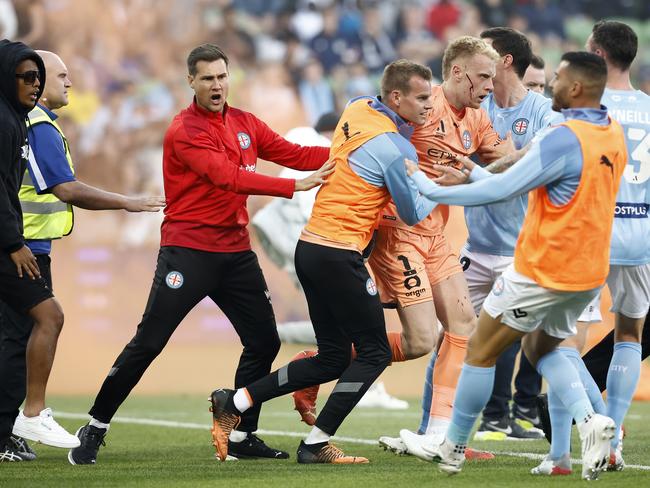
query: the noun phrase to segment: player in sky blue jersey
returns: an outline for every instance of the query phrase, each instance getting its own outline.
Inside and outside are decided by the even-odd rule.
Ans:
[[[536,133],[547,127],[554,121],[564,119],[551,109],[551,100],[526,89],[521,80],[533,56],[529,40],[522,33],[510,28],[499,27],[486,30],[480,36],[492,45],[501,57],[497,64],[494,82],[494,91],[485,98],[481,105],[487,112],[495,129],[503,139],[510,134],[516,148],[521,149],[528,145]],[[525,215],[527,198],[523,195],[509,200],[480,207],[466,208],[465,214],[469,235],[468,241],[461,252],[461,261],[469,288],[471,301],[477,315],[497,276],[513,261],[514,247]],[[511,384],[515,358],[519,350],[518,342],[505,353],[497,365],[494,395],[484,413],[484,420],[479,428],[479,437],[492,440],[515,439],[536,439],[544,436],[540,430],[527,428],[516,422],[510,414]],[[535,400],[541,385],[541,378],[530,364],[524,361],[527,365],[525,379],[519,389],[520,397],[528,400],[517,411],[528,420],[536,420]],[[428,436],[417,435],[403,428],[400,436],[409,453],[418,456]],[[431,387],[425,380],[431,376],[428,371],[425,377],[423,406],[430,405]],[[429,415],[424,411],[420,432],[427,430],[425,422]],[[489,166],[491,171],[499,172],[506,169]],[[433,367],[436,358],[434,354],[430,360],[429,369]]]
[[[552,111],[551,100],[526,88],[522,81],[529,61],[533,58],[529,40],[521,33],[510,28],[496,27],[484,31],[481,36],[493,45],[502,57],[502,64],[497,70],[494,92],[483,101],[482,106],[488,114],[495,130],[504,138],[509,132],[517,150],[526,147],[538,133],[552,124],[564,121],[560,113]],[[470,291],[472,303],[477,314],[496,279],[513,260],[515,246],[527,207],[527,195],[523,194],[506,201],[477,207],[465,207],[465,217],[468,230],[468,239],[461,253],[461,259]],[[516,357],[520,349],[520,343],[516,342],[500,356],[496,366],[495,382],[491,398],[483,412],[482,421],[475,436],[475,440],[534,439],[543,437],[542,431],[538,429],[540,422],[536,405],[536,398],[541,388],[541,377],[530,364],[526,357],[522,355],[519,370],[515,382],[516,393],[513,397],[511,384]],[[509,401],[513,399],[511,414]]]
[[[595,25],[586,45],[588,50],[604,58],[608,69],[607,85],[601,101],[608,109],[609,115],[623,126],[628,153],[628,161],[617,196],[612,237],[608,285],[612,298],[612,310],[616,315],[616,329],[582,359],[579,352],[584,343],[586,330],[579,328],[577,336],[563,343],[561,348],[580,370],[583,383],[597,412],[605,413],[616,421],[619,433],[612,441],[608,470],[618,471],[624,468],[620,428],[639,380],[642,356],[646,358],[650,349],[647,333],[642,347],[642,332],[650,303],[650,221],[648,217],[648,205],[650,201],[650,97],[631,86],[629,68],[636,55],[638,44],[637,36],[628,25],[613,21],[600,21]],[[533,474],[553,475],[570,473],[570,449],[571,418],[551,390],[547,396],[553,434],[550,453],[540,465],[532,470]],[[602,401],[601,391],[607,389],[607,405]],[[591,307],[600,308],[597,299]]]
[[[505,173],[471,184],[443,189],[420,174],[416,165],[407,162],[408,170],[423,195],[441,203],[471,206],[502,200],[546,184],[544,189],[531,192],[529,207],[515,250],[515,267],[533,277],[543,294],[558,293],[553,298],[537,300],[532,289],[514,291],[508,283],[513,264],[499,277],[483,306],[477,330],[471,338],[465,364],[455,396],[453,418],[443,443],[424,445],[423,450],[442,470],[452,474],[460,471],[464,460],[461,455],[475,421],[490,395],[495,362],[503,350],[530,329],[520,328],[518,333],[489,331],[490,320],[510,321],[517,330],[517,321],[536,323],[544,321],[544,331],[525,338],[526,353],[577,422],[582,443],[583,479],[595,479],[607,463],[617,423],[611,418],[597,413],[585,390],[577,369],[565,355],[553,349],[564,339],[576,333],[575,321],[590,300],[597,296],[609,273],[609,243],[618,188],[627,163],[627,150],[622,126],[611,119],[600,102],[607,79],[607,68],[604,60],[594,53],[571,52],[563,55],[552,84],[554,110],[561,109],[568,122],[553,128],[521,160]],[[470,180],[490,174],[466,159],[462,162],[472,170]],[[568,306],[576,290],[585,290],[580,300]],[[536,313],[537,302],[549,312],[545,319]],[[476,351],[486,351],[496,345],[490,356],[475,356]],[[539,267],[532,271],[523,256],[528,256]],[[501,308],[491,309],[494,301],[501,301]],[[501,343],[499,337],[509,337]],[[522,302],[511,299],[516,295]]]

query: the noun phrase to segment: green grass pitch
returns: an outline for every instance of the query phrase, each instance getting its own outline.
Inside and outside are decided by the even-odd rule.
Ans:
[[[499,442],[473,442],[474,447],[491,450],[497,454],[497,460],[467,463],[461,475],[451,477],[440,473],[435,465],[410,457],[399,457],[381,450],[374,441],[381,435],[396,435],[401,427],[415,429],[419,418],[418,401],[412,399],[409,411],[392,412],[372,409],[359,409],[351,414],[338,433],[345,440],[335,441],[346,453],[368,457],[372,463],[358,466],[298,465],[295,460],[295,452],[300,439],[308,430],[293,410],[289,396],[277,399],[264,406],[260,424],[261,436],[269,445],[290,451],[290,460],[241,461],[221,463],[215,460],[209,430],[211,419],[206,399],[196,396],[134,396],[125,403],[118,413],[95,466],[71,466],[67,460],[67,451],[33,444],[39,458],[34,462],[0,463],[0,487],[156,487],[167,486],[190,487],[289,487],[310,488],[318,486],[366,488],[386,487],[409,488],[424,486],[455,487],[480,487],[583,486],[586,481],[579,480],[580,465],[574,465],[573,476],[552,478],[531,476],[528,471],[539,461],[504,453],[523,453],[527,456],[545,454],[549,447],[545,441]],[[629,467],[621,473],[602,473],[598,485],[641,487],[650,486],[650,403],[634,403],[626,421],[627,434],[624,457]],[[51,397],[50,403],[59,422],[72,433],[85,422],[87,410],[92,400],[88,397]],[[573,442],[573,458],[579,458],[579,443],[574,429]]]

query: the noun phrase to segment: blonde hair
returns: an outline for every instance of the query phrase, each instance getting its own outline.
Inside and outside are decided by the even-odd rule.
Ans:
[[[446,80],[450,74],[451,68],[455,61],[461,58],[469,58],[478,55],[483,55],[491,59],[496,62],[501,58],[496,50],[482,39],[471,36],[463,36],[454,40],[448,45],[443,54],[442,67],[443,80]]]

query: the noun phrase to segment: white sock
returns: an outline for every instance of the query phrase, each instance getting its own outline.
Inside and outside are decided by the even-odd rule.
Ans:
[[[446,433],[451,421],[449,418],[430,417],[429,422],[427,426],[426,433],[427,435],[442,436]]]
[[[324,442],[328,442],[331,436],[320,429],[318,427],[314,426],[308,436],[303,443],[308,444],[315,444]]]
[[[93,426],[97,428],[109,430],[110,424],[108,423],[103,423],[93,418],[90,419],[89,425]]]
[[[235,392],[233,400],[235,406],[240,413],[243,413],[252,406],[249,396],[245,392],[242,387]]]
[[[229,439],[230,440],[234,442],[241,442],[245,440],[248,436],[248,433],[246,432],[235,430],[233,429],[230,434]]]

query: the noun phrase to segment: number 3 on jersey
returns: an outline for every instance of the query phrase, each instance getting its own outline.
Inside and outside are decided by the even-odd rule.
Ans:
[[[647,133],[644,129],[635,127],[629,127],[627,131],[627,140],[632,143],[639,142],[629,155],[631,161],[626,167],[624,173],[624,177],[626,181],[632,184],[644,184],[650,177],[650,133]]]

